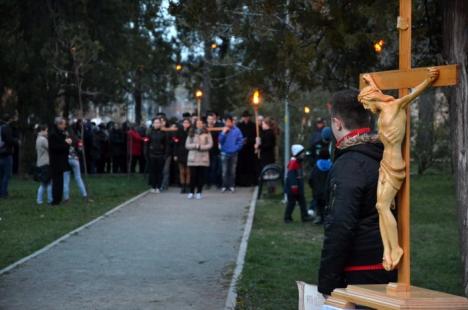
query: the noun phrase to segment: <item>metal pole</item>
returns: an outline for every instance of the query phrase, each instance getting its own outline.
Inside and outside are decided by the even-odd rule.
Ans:
[[[290,137],[290,123],[289,100],[289,74],[290,76],[289,68],[287,68],[285,74],[285,81],[286,85],[285,89],[284,108],[285,112],[284,119],[284,178],[286,181],[287,171],[287,167],[289,159]],[[289,8],[290,0],[286,0],[286,23],[288,26],[290,21],[289,18]],[[288,65],[288,60],[287,63]]]
[[[285,115],[284,116],[284,175],[285,173],[284,177],[286,180],[287,172],[287,167],[289,160],[290,137],[290,118],[289,105],[288,90],[285,95],[284,104]],[[287,78],[289,74],[289,70],[288,69],[286,75]]]

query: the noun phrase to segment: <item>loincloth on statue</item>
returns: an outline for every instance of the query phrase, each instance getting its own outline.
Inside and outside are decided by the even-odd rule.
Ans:
[[[383,183],[389,182],[393,188],[398,191],[400,189],[403,182],[405,178],[405,164],[404,162],[400,165],[393,166],[383,159],[380,163],[379,176]]]

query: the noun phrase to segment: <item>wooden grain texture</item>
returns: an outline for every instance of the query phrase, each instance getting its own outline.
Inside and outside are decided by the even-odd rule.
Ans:
[[[340,309],[345,309],[350,306],[349,303],[356,305],[361,305],[380,310],[421,309],[435,309],[458,310],[464,310],[468,309],[468,300],[467,298],[426,289],[412,286],[406,292],[396,292],[392,293],[387,291],[387,285],[361,285],[357,286],[351,285],[344,289],[337,289],[333,291],[331,300],[327,300],[326,304],[334,306]]]
[[[427,77],[428,67],[424,67],[420,68],[406,69],[387,71],[367,73],[372,76],[380,90],[387,90],[407,88],[413,88],[422,82]],[[451,86],[456,85],[458,81],[458,66],[453,64],[452,65],[434,66],[435,68],[439,69],[440,74],[437,80],[433,83],[432,87]],[[364,88],[366,85],[362,77],[364,73],[360,75],[360,89]]]
[[[403,147],[403,158],[406,164],[406,178],[402,186],[399,196],[398,214],[397,218],[399,230],[399,243],[404,252],[398,270],[398,284],[409,287],[411,278],[410,261],[410,148],[410,105],[407,110],[407,119],[405,139]],[[412,0],[400,0],[400,18],[406,19],[408,26],[406,29],[399,29],[399,70],[411,70],[411,33],[412,23],[411,19],[412,11]],[[408,94],[408,88],[399,85],[399,98]]]

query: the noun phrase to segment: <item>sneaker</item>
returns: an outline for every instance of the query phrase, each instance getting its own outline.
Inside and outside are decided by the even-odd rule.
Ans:
[[[307,211],[309,216],[314,217],[316,216],[314,215],[316,215],[314,210],[312,209],[310,209]]]
[[[227,188],[226,187],[222,187],[221,192],[224,192],[222,193],[226,192]]]
[[[234,193],[235,192],[235,188],[234,187],[230,187],[229,190]]]
[[[150,193],[156,193],[157,192],[156,189],[152,188],[150,191]]]
[[[160,189],[156,189],[155,192],[157,194],[161,193],[161,190]]]
[[[198,200],[202,199],[202,197],[201,193],[197,193],[196,195],[196,199]]]
[[[194,194],[193,193],[189,193],[187,197],[189,199],[193,199],[194,198]]]

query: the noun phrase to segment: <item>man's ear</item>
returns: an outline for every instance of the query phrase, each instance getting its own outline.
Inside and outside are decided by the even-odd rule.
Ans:
[[[341,131],[343,128],[343,124],[342,120],[336,117],[332,117],[332,119],[331,119],[334,126],[338,131]]]

